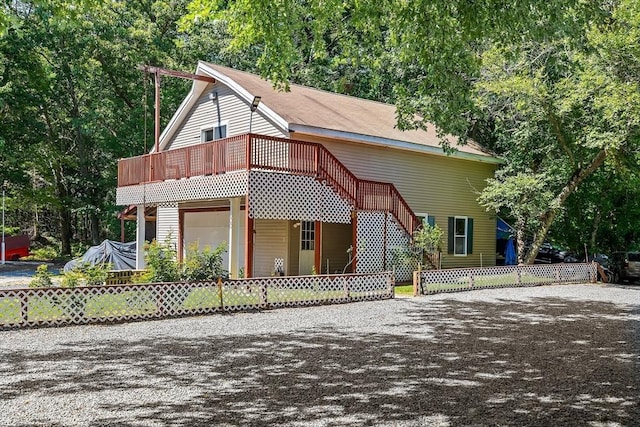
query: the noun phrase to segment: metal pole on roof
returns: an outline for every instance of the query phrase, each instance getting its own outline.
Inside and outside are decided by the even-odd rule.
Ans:
[[[5,191],[4,186],[3,184],[2,195],[2,231],[1,252],[1,263],[3,266],[6,262],[5,251],[5,195]]]
[[[156,69],[155,76],[155,134],[154,149],[155,153],[159,153],[160,122],[160,95],[161,97],[160,88],[160,74]]]

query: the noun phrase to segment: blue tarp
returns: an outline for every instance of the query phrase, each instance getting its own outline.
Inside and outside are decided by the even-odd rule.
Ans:
[[[513,227],[499,217],[497,217],[497,221],[496,238],[499,239],[508,239],[512,236],[514,231]]]
[[[517,264],[517,258],[513,239],[509,238],[507,242],[505,253],[505,265],[513,265]]]

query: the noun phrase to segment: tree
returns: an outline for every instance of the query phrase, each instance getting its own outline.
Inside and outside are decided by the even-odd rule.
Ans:
[[[74,3],[41,0],[33,2],[16,2],[16,7],[7,11],[14,25],[0,40],[0,55],[2,62],[0,76],[0,155],[6,168],[1,172],[4,178],[10,180],[14,191],[23,195],[26,204],[44,207],[47,213],[56,215],[58,220],[53,232],[59,237],[63,254],[70,254],[72,238],[96,243],[103,237],[110,221],[115,222],[114,190],[116,183],[116,162],[118,158],[141,154],[150,143],[145,141],[145,137],[153,127],[152,121],[145,122],[145,100],[152,105],[152,98],[145,99],[144,76],[135,68],[140,62],[176,68],[173,57],[178,57],[176,21],[185,11],[185,2],[113,2],[92,4],[90,8],[83,8]],[[187,84],[181,81],[166,80],[163,90],[163,117],[165,121],[181,100]],[[189,67],[193,66],[193,59],[188,57]]]
[[[484,139],[505,161],[504,169],[488,186],[482,199],[487,207],[499,210],[510,207],[519,228],[521,262],[532,262],[552,225],[572,194],[606,162],[614,162],[621,153],[637,144],[638,52],[634,38],[638,33],[638,4],[629,0],[611,3],[569,1],[533,2],[468,2],[461,0],[444,3],[432,0],[416,2],[330,1],[289,1],[267,2],[244,0],[229,2],[194,0],[183,23],[188,26],[207,17],[226,22],[233,38],[229,48],[242,49],[257,45],[261,47],[257,67],[261,74],[283,87],[295,74],[296,64],[307,62],[309,55],[320,60],[329,51],[336,53],[332,60],[353,61],[371,68],[375,74],[384,68],[378,58],[394,58],[393,66],[384,76],[393,76],[392,94],[386,96],[396,104],[399,126],[404,129],[422,127],[428,122],[434,122],[442,134],[453,133],[463,142],[471,135]],[[533,244],[525,255],[525,236],[532,234]],[[531,192],[531,186],[544,191]]]

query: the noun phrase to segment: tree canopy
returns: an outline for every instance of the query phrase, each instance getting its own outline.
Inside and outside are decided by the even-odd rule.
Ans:
[[[146,78],[135,67],[141,63],[192,71],[198,58],[261,74],[284,90],[290,82],[396,104],[399,128],[408,129],[435,123],[441,133],[476,139],[506,161],[479,199],[486,207],[510,218],[518,227],[521,262],[530,261],[550,231],[554,240],[578,248],[587,241],[593,249],[604,250],[640,243],[634,215],[638,212],[634,183],[638,183],[638,108],[640,5],[631,0],[607,2],[568,0],[501,2],[436,1],[310,0],[260,0],[96,1],[36,0],[4,3],[0,11],[0,173],[10,192],[10,205],[23,224],[32,221],[34,235],[44,228],[61,241],[63,252],[68,253],[72,241],[93,241],[116,234],[114,196],[117,158],[140,154],[150,145],[152,96],[145,96]],[[175,79],[164,79],[162,121],[166,122],[184,95],[188,83]]]

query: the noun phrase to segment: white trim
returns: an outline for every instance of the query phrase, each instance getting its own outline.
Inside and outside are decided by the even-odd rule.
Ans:
[[[214,78],[219,82],[229,88],[234,92],[250,106],[255,96],[262,96],[258,93],[252,94],[229,77],[210,67],[205,63],[199,60],[198,64],[196,74],[207,75]],[[289,130],[289,123],[278,114],[263,103],[260,103],[256,111],[263,115],[275,124],[283,134],[288,134]]]
[[[457,151],[447,155],[441,147],[428,146],[416,143],[392,139],[349,132],[316,127],[312,126],[296,124],[290,124],[289,128],[292,133],[296,132],[301,133],[322,136],[337,139],[342,139],[370,144],[391,148],[395,148],[449,157],[454,157],[469,160],[495,164],[501,164],[505,162],[498,158],[487,155],[482,155]]]
[[[468,242],[468,221],[469,217],[465,216],[454,216],[454,221],[453,240],[454,238],[453,247],[453,255],[459,257],[464,257],[468,256],[467,250]],[[456,234],[456,223],[458,219],[465,219],[464,232],[464,236]],[[459,237],[464,237],[464,253],[456,253],[456,239]]]
[[[191,109],[196,103],[209,84],[209,83],[202,81],[194,80],[190,91],[180,105],[161,134],[159,141],[159,146],[161,151],[164,150],[178,129],[180,125],[186,117]],[[156,150],[154,145],[149,152],[152,153]]]
[[[213,130],[216,128],[226,126],[226,128],[225,139],[228,135],[229,131],[229,120],[223,120],[210,125],[204,125],[200,126],[200,142],[209,142],[204,140],[204,132],[209,130]],[[214,138],[215,136],[215,130],[214,132]]]
[[[422,222],[424,226],[425,223],[428,224],[428,220],[429,216],[428,213],[421,213],[415,212],[415,216],[419,218],[423,218]]]

